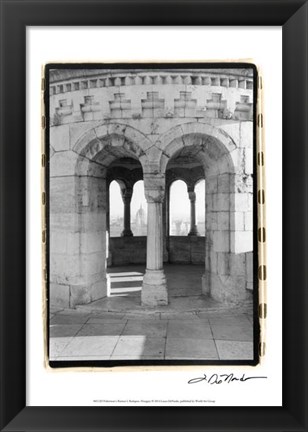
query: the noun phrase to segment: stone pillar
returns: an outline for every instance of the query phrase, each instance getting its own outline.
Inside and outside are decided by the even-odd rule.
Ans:
[[[164,176],[145,176],[145,196],[148,204],[147,229],[147,253],[146,272],[144,276],[141,297],[142,305],[153,307],[160,305],[168,305],[168,300],[166,280],[163,268],[163,221],[162,208],[164,197]]]
[[[170,185],[168,185],[166,192],[165,202],[166,208],[166,234],[169,241],[170,231]],[[169,244],[168,245],[169,247]]]
[[[107,254],[107,266],[111,266],[112,264],[112,254],[110,244],[110,195],[109,191],[110,185],[108,185],[108,187],[106,190],[106,238],[107,248],[106,246]]]
[[[190,232],[187,234],[190,236],[197,236],[198,234],[198,232],[196,224],[196,212],[195,207],[196,197],[196,193],[193,191],[188,191],[189,198],[190,202],[190,211],[191,209],[190,216]]]
[[[169,216],[169,200],[167,191],[166,190],[165,200],[164,198],[163,205],[163,233],[163,262],[168,262],[169,260],[169,256],[168,252],[169,248],[169,239],[168,241],[169,235],[169,220],[168,222]]]
[[[131,230],[130,211],[130,205],[133,191],[132,188],[125,188],[125,189],[121,191],[122,195],[122,199],[124,204],[124,228],[121,234],[122,237],[128,237],[133,236],[133,234]]]
[[[50,205],[49,209],[50,225],[50,292],[49,301],[51,305],[61,308],[74,308],[78,305],[86,304],[107,296],[106,264],[106,190],[105,167],[99,165],[86,160],[71,150],[56,152],[50,159]],[[54,144],[54,138],[50,142]]]

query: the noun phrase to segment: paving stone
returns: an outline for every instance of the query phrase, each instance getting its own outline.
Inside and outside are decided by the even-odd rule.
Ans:
[[[49,308],[50,313],[54,313],[52,314],[58,313],[64,310],[62,309],[64,308],[61,308],[50,306],[50,310]]]
[[[49,345],[49,358],[50,360],[55,359],[61,354],[64,349],[68,344],[70,342],[73,340],[73,336],[71,337],[58,337],[50,338]]]
[[[56,324],[54,325],[50,325],[49,332],[49,334],[50,338],[59,337],[66,337],[75,336],[81,328],[82,328],[83,324],[65,325],[60,325]]]
[[[251,327],[251,323],[246,315],[243,314],[230,316],[223,314],[218,314],[220,315],[210,316],[209,319],[210,324],[217,325],[229,325],[242,326],[246,326]]]
[[[160,318],[160,313],[146,313],[140,314],[142,313],[137,314],[133,313],[131,314],[127,313],[124,317],[124,319],[131,320],[159,320]]]
[[[209,360],[218,359],[218,354],[213,340],[198,339],[190,338],[171,338],[167,337],[166,350],[165,355],[165,359],[196,359]]]
[[[167,329],[167,321],[159,320],[153,320],[147,321],[143,320],[137,321],[139,320],[128,320],[127,324],[123,332],[123,335],[129,335],[157,337],[165,337]]]
[[[60,311],[59,310],[58,315],[64,315],[77,316],[90,315],[89,313],[85,313],[82,311],[77,310],[79,309],[64,309]]]
[[[120,320],[124,318],[125,314],[123,313],[104,312],[100,313],[94,313],[90,315],[90,319],[101,319],[116,320]]]
[[[106,323],[94,324],[85,324],[79,332],[77,337],[84,336],[109,336],[107,335],[114,336],[121,335],[122,332],[125,326],[126,322],[124,321],[125,322],[109,323],[111,322]]]
[[[116,361],[119,360],[158,360],[158,361],[163,359],[163,356],[147,355],[140,355],[126,356],[122,355],[116,356],[118,355],[114,355],[109,359],[112,360]]]
[[[182,321],[178,320],[169,320],[168,325],[167,338],[188,338],[190,337],[196,339],[213,339],[212,331],[207,321],[204,322],[199,320],[191,321],[186,320]]]
[[[161,319],[176,320],[198,320],[198,316],[194,312],[188,313],[183,313],[179,312],[173,313],[163,313],[162,311],[161,315]]]
[[[106,317],[96,317],[94,318],[89,318],[88,322],[87,320],[87,325],[90,324],[101,324],[108,323],[119,324],[124,323],[127,321],[123,319],[108,318]]]
[[[154,356],[157,358],[163,358],[164,354],[165,344],[165,338],[154,337],[140,336],[121,336],[119,340],[111,357],[111,359],[115,356],[132,356],[136,358],[140,358],[141,356],[145,356],[149,357]]]
[[[209,317],[209,313],[207,312],[198,312],[197,315],[198,318],[203,320],[204,319],[208,319]]]
[[[119,337],[117,336],[85,336],[81,337],[75,337],[66,347],[61,353],[61,356],[69,356],[73,357],[86,356],[100,356],[98,355],[110,356],[114,349]]]
[[[95,356],[96,355],[88,356],[77,356],[79,357],[73,356],[62,356],[62,355],[56,358],[57,361],[92,361],[97,360],[95,361],[104,360],[108,360],[110,359],[110,355],[104,356],[105,355]]]
[[[50,324],[60,324],[64,325],[79,324],[83,324],[89,319],[89,315],[61,315],[57,314],[52,318],[50,320]]]
[[[249,341],[253,341],[253,329],[251,324],[240,325],[226,324],[211,324],[212,331],[215,340],[224,340]]]
[[[236,341],[232,341],[216,340],[216,344],[220,360],[253,360],[253,342]]]

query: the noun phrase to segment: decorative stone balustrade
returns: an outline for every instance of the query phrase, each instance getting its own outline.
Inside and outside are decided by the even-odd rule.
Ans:
[[[121,72],[103,72],[99,70],[89,70],[86,76],[78,77],[73,75],[68,81],[64,73],[61,82],[59,74],[54,78],[51,74],[50,85],[50,107],[51,125],[80,121],[121,118],[135,119],[150,118],[170,118],[175,117],[233,119],[243,121],[252,119],[253,78],[246,73],[242,75],[230,72],[220,73],[213,71],[195,71],[191,72],[174,70],[169,72],[164,71],[134,72],[129,70]],[[173,92],[168,88],[172,84]]]

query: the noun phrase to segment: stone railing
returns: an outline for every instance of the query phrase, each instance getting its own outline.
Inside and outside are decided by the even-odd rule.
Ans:
[[[72,70],[62,74],[51,75],[50,84],[50,116],[52,125],[91,120],[127,118],[135,120],[158,117],[162,118],[185,117],[201,118],[205,117],[227,119],[252,120],[253,78],[245,71],[242,75],[235,70],[220,72],[216,70],[191,72],[184,71],[156,72],[158,71],[140,72],[123,71],[119,72],[105,72],[94,70],[86,71],[87,75],[79,76],[77,70]]]

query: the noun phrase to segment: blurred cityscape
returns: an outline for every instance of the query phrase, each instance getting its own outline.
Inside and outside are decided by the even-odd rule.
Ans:
[[[136,236],[147,236],[147,215],[145,210],[141,204],[135,215],[132,215],[131,225],[131,229],[135,237]],[[186,217],[187,218],[180,218],[176,216],[171,217],[170,224],[170,235],[179,236],[184,236],[188,235],[190,228],[190,219]],[[111,237],[120,237],[123,230],[124,222],[123,217],[119,216],[111,217],[110,224],[110,233]],[[204,219],[197,222],[197,227],[199,235],[204,236],[205,234],[205,221]]]
[[[136,236],[147,236],[147,218],[145,210],[141,203],[139,208],[135,214],[131,219],[131,229],[135,237]],[[124,222],[124,218],[120,216],[117,216],[110,219],[110,233],[111,237],[120,237],[123,230]]]
[[[187,236],[190,230],[190,203],[187,192],[187,186],[180,180],[173,183],[170,196],[170,235],[179,236]],[[144,195],[144,188],[143,181],[139,181],[135,184],[131,204],[131,230],[134,236],[147,236],[147,204]],[[110,186],[110,237],[120,237],[124,228],[124,207],[119,186],[117,182],[113,181]],[[200,181],[195,188],[196,196],[196,202],[197,224],[198,234],[204,237],[205,233],[205,181]]]

